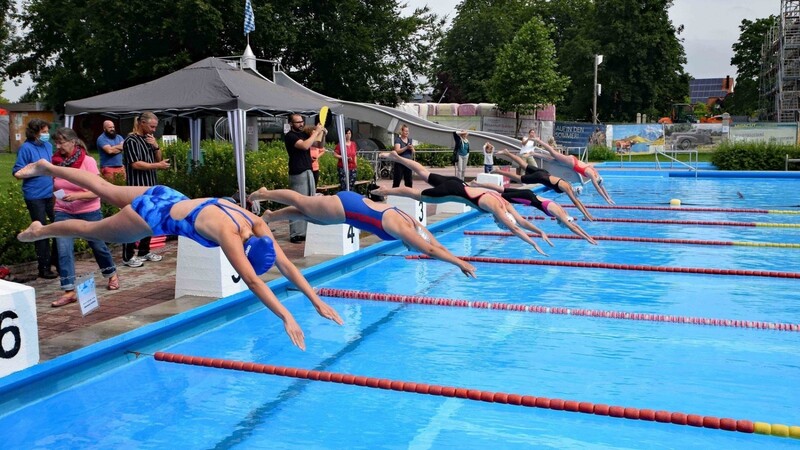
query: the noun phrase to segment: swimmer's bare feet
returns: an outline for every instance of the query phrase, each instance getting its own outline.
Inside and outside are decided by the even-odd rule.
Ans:
[[[17,235],[17,239],[22,242],[34,242],[38,240],[37,233],[44,227],[39,221],[35,221],[30,224],[28,228]]]
[[[504,148],[496,152],[499,155],[508,155],[510,153],[507,148]]]
[[[252,193],[248,196],[248,201],[261,201],[268,200],[268,196],[269,192],[265,187],[262,187],[256,191]]]
[[[265,223],[269,223],[272,219],[274,212],[268,209],[261,215],[262,219]]]
[[[394,161],[398,161],[400,157],[399,156],[396,151],[392,151],[388,152],[383,152],[378,155],[382,159],[386,159]]]
[[[22,179],[24,178],[28,178],[45,175],[47,174],[47,166],[51,164],[51,163],[43,159],[41,159],[33,163],[27,165],[18,171],[14,175],[18,178]]]

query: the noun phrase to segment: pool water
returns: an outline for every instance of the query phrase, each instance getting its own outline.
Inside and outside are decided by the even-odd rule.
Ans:
[[[292,347],[279,322],[264,308],[158,350],[181,354],[237,360],[440,385],[790,425],[800,425],[800,366],[797,355],[800,333],[794,332],[385,302],[325,297],[346,322],[340,327],[318,316],[305,298],[294,293],[284,301],[306,333],[307,352]],[[443,397],[163,362],[144,356],[46,396],[0,418],[0,429],[7,430],[3,448],[390,448],[780,448],[798,445],[793,439]],[[314,287],[507,303],[800,324],[797,279],[748,276],[673,273],[475,262],[479,279],[466,279],[456,267],[437,261],[408,259],[401,246],[395,244],[368,264],[341,275],[311,281]],[[581,240],[555,239],[546,259],[516,237],[464,235],[464,231],[499,231],[488,216],[478,216],[436,236],[455,255],[521,259],[800,272],[800,248],[722,246],[602,241],[595,247]],[[608,191],[619,205],[666,206],[675,197],[688,206],[800,210],[800,180],[679,178],[605,175]],[[776,214],[595,209],[595,217],[789,224],[785,227],[744,227],[578,221],[592,235],[800,244],[800,215]],[[533,223],[552,234],[568,233],[550,220],[537,220]],[[588,204],[599,204],[600,198],[588,184],[581,198]],[[523,215],[542,216],[538,211],[518,206]],[[554,198],[565,207],[570,202],[562,195]]]

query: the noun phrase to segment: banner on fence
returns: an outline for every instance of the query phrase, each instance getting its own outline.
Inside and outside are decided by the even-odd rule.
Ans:
[[[723,124],[699,123],[678,123],[674,124],[664,124],[666,148],[674,148],[683,150],[700,146],[717,145],[722,142],[727,134],[723,128]]]
[[[553,135],[558,145],[565,147],[584,147],[588,145],[596,139],[599,145],[603,145],[605,141],[605,125],[574,122],[568,122],[556,121],[554,124]]]
[[[733,142],[770,142],[779,144],[794,145],[798,143],[797,136],[797,123],[736,123],[731,125],[729,132],[729,139]]]
[[[612,145],[618,153],[653,153],[664,150],[664,127],[660,124],[621,124],[608,127],[612,137]]]

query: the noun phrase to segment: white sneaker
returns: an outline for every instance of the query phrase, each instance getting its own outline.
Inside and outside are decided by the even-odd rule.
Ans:
[[[141,267],[143,264],[143,259],[136,256],[133,256],[132,258],[127,261],[123,261],[123,264],[129,267],[134,267],[132,268]]]
[[[157,254],[151,252],[146,255],[142,257],[136,257],[139,259],[145,261],[157,262],[162,260],[163,258],[161,255]]]

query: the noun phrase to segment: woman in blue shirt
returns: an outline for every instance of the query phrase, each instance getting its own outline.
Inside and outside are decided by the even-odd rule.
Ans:
[[[42,119],[34,118],[28,124],[25,131],[26,140],[18,150],[16,161],[12,169],[12,174],[17,178],[17,172],[28,164],[44,159],[50,161],[53,154],[52,146],[49,141],[49,124]],[[22,184],[23,196],[32,221],[38,221],[44,224],[48,221],[53,222],[54,218],[53,178],[49,176],[39,176],[31,178],[24,179]],[[57,273],[51,270],[51,266],[58,268],[58,256],[54,240],[47,239],[35,242],[35,249],[37,257],[39,278],[53,279],[58,277]]]

